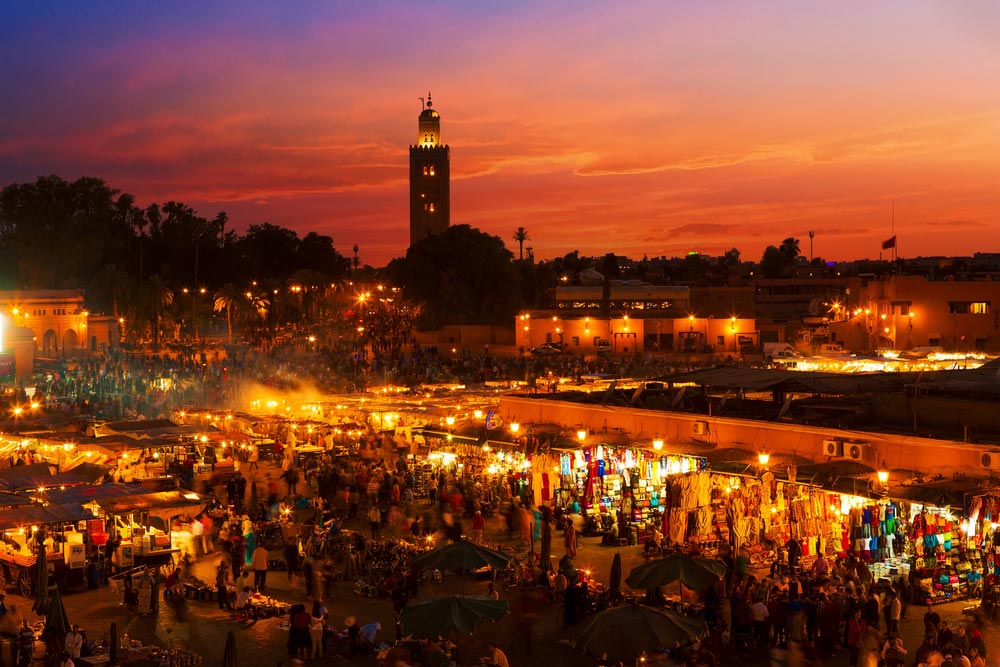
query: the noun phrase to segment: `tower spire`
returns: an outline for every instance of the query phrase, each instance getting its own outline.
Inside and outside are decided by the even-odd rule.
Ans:
[[[429,90],[427,97],[427,108],[431,108],[432,106],[431,92]]]

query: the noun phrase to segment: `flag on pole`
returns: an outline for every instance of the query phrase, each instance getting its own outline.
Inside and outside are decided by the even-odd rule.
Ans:
[[[896,235],[893,236],[886,240],[882,242],[882,248],[883,250],[887,249],[896,248]]]

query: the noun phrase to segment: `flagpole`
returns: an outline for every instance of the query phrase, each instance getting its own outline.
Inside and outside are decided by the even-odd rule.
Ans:
[[[895,241],[894,237],[895,234],[894,230],[895,204],[894,199],[891,203],[891,217],[890,238]],[[895,264],[896,255],[895,242],[894,242],[893,246],[892,251],[893,264]]]
[[[895,237],[894,224],[894,200],[892,203],[891,229],[891,233],[890,237],[893,238],[893,261],[895,265],[898,256],[897,253],[897,241]]]

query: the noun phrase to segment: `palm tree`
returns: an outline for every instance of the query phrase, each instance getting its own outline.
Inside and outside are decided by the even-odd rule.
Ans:
[[[519,259],[523,261],[523,247],[525,241],[531,240],[525,228],[523,227],[518,227],[512,238],[519,244]]]
[[[152,330],[154,351],[159,351],[160,333],[160,320],[163,309],[173,303],[174,295],[165,282],[159,275],[153,275],[141,286],[140,297],[144,312],[150,315]]]
[[[784,261],[787,266],[793,265],[800,253],[799,240],[792,237],[789,237],[784,240],[779,248],[779,250]]]
[[[110,300],[114,317],[118,320],[120,310],[119,306],[122,299],[128,295],[132,282],[132,276],[127,272],[113,264],[106,264],[102,270],[95,277],[92,287],[93,291],[98,298]]]
[[[232,323],[234,310],[238,311],[243,307],[247,300],[245,295],[234,283],[227,283],[221,289],[216,292],[214,300],[214,311],[219,312],[226,311],[228,338],[229,344],[233,344],[233,330]]]

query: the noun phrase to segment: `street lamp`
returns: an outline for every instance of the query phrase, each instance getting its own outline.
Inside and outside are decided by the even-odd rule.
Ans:
[[[510,429],[512,433],[516,436],[520,428],[520,424],[517,422],[512,422],[510,425]]]
[[[770,455],[767,453],[762,452],[758,454],[758,460],[759,464],[766,467],[769,463]]]
[[[586,430],[582,429],[581,429],[577,431],[577,437],[578,439],[581,443],[585,441],[588,434]]]
[[[881,468],[876,472],[879,483],[883,485],[887,485],[889,478],[889,472],[886,468],[884,460]]]
[[[658,451],[663,449],[664,443],[663,438],[655,438],[652,442],[653,449]]]

